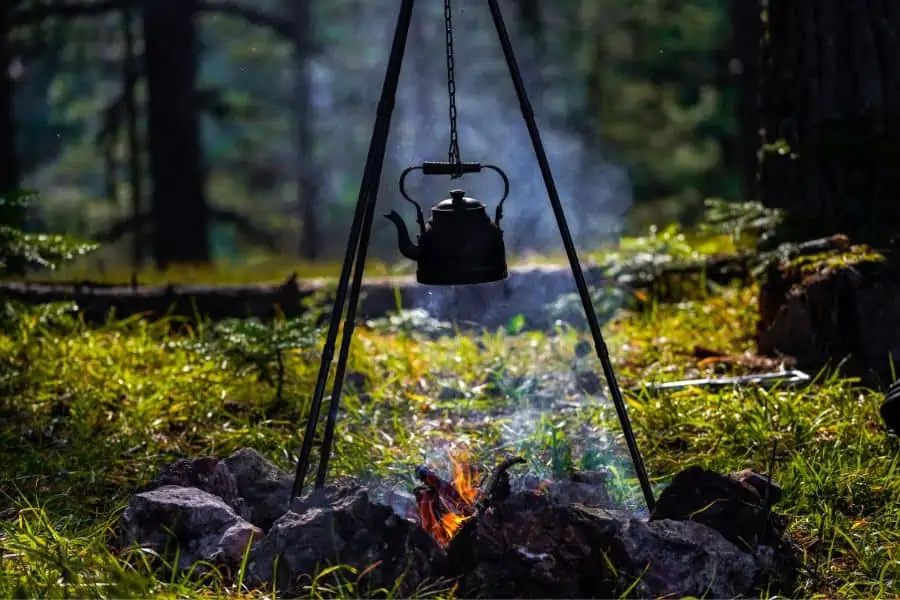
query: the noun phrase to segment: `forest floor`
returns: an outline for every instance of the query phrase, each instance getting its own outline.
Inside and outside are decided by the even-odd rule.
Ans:
[[[0,339],[0,597],[265,596],[212,576],[198,582],[183,578],[155,580],[144,554],[109,549],[117,519],[135,488],[151,480],[161,466],[183,456],[226,455],[241,447],[254,448],[291,471],[318,366],[321,333],[302,320],[266,334],[255,325],[234,323],[194,331],[170,322],[113,321],[101,328],[84,326],[61,307],[47,306],[13,315]],[[600,372],[593,356],[574,358],[584,334],[567,328],[544,334],[509,329],[481,335],[453,335],[431,339],[387,324],[357,330],[350,365],[359,387],[346,387],[331,474],[352,474],[365,479],[404,483],[423,459],[440,465],[449,449],[466,449],[486,465],[503,449],[523,453],[536,471],[554,473],[572,466],[613,468],[616,492],[623,500],[638,497],[614,412],[607,402],[573,384],[573,367]],[[791,517],[791,534],[805,551],[807,564],[793,597],[892,597],[900,591],[900,440],[884,433],[878,414],[880,396],[846,380],[827,377],[804,389],[689,389],[665,394],[628,390],[629,410],[648,470],[658,486],[692,463],[723,472],[748,468],[772,472],[785,491],[777,509]],[[697,344],[734,356],[752,351],[757,288],[728,288],[715,295],[635,313],[624,311],[604,328],[621,384],[629,390],[651,381],[668,381],[722,372],[723,366],[696,356]],[[309,590],[309,597],[356,596],[351,584],[344,590]],[[279,377],[279,353],[285,367]]]

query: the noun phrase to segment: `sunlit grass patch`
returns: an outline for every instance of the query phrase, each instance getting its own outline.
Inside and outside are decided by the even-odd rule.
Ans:
[[[289,471],[293,466],[317,372],[323,333],[302,320],[271,325],[245,322],[191,329],[174,322],[117,321],[92,329],[58,308],[46,307],[23,313],[0,337],[0,493],[1,594],[6,597],[83,596],[259,597],[271,591],[250,592],[214,573],[201,580],[157,580],[143,555],[114,550],[115,519],[135,488],[149,480],[160,466],[182,456],[225,455],[243,446],[253,447]],[[896,597],[900,572],[900,485],[897,480],[899,440],[882,432],[877,413],[879,395],[826,375],[806,389],[688,389],[661,395],[639,390],[642,383],[715,375],[721,367],[705,366],[693,353],[698,344],[731,355],[753,350],[757,290],[730,288],[717,295],[679,304],[655,306],[639,314],[624,314],[604,328],[629,409],[650,474],[658,484],[691,463],[726,472],[747,467],[772,471],[785,493],[777,509],[792,516],[792,535],[806,552],[809,570],[803,574],[796,596]],[[535,408],[545,377],[568,381],[576,364],[575,349],[585,334],[567,328],[544,334],[500,330],[480,335],[457,333],[431,340],[415,333],[358,327],[349,370],[363,386],[346,385],[331,473],[403,481],[422,460],[441,460],[443,450],[464,446],[486,465],[502,451],[522,451],[534,467],[554,476],[571,468],[616,467],[618,484],[635,491],[612,409],[558,385],[561,402],[582,403],[576,410],[542,412]],[[353,573],[345,571],[345,588],[321,581],[305,590],[309,597],[356,596]],[[512,421],[525,415],[528,427],[511,442]],[[599,370],[597,359],[588,355],[577,367]]]
[[[694,463],[723,472],[750,467],[763,472],[770,471],[783,488],[784,496],[777,509],[792,517],[792,535],[805,553],[809,569],[802,575],[797,597],[896,597],[900,589],[900,439],[884,432],[877,410],[883,397],[850,381],[821,373],[814,385],[801,389],[747,387],[717,390],[693,388],[662,394],[635,391],[629,395],[630,412],[651,474],[662,478]],[[715,375],[713,368],[701,368],[691,352],[695,344],[737,354],[751,349],[755,318],[753,290],[733,290],[705,301],[662,307],[649,314],[629,316],[612,326],[621,373],[628,384]],[[614,427],[614,415],[608,410],[603,421]]]

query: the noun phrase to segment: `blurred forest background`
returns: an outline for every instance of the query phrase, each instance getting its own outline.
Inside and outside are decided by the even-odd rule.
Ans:
[[[396,0],[5,0],[0,7],[0,192],[23,188],[40,193],[27,219],[28,230],[64,233],[104,243],[100,250],[83,259],[108,268],[209,262],[233,264],[263,257],[325,263],[340,260],[356,198],[396,17]],[[697,220],[705,199],[754,200],[758,148],[757,75],[761,25],[759,3],[736,0],[508,0],[501,3],[578,245],[588,249],[653,223]],[[520,257],[558,252],[561,245],[486,3],[456,0],[453,10],[461,159],[497,164],[509,173],[514,185],[503,219],[510,251]],[[449,134],[443,2],[418,1],[400,83],[379,198],[379,214],[393,208],[410,217],[396,180],[403,167],[427,160],[446,160]],[[371,255],[389,263],[399,259],[392,227],[375,222]],[[460,186],[492,207],[501,188],[487,175],[468,176]],[[427,207],[445,197],[453,182],[412,181],[411,192]]]

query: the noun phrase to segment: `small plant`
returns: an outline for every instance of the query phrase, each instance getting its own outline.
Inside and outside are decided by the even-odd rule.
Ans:
[[[753,243],[761,243],[767,241],[774,233],[777,227],[783,219],[783,211],[765,208],[760,202],[730,202],[715,198],[705,200],[705,212],[700,231],[716,234],[725,234],[731,237],[736,246],[749,239]]]
[[[623,238],[615,251],[604,253],[597,266],[609,281],[607,285],[591,287],[590,292],[592,304],[599,320],[603,322],[613,318],[619,310],[634,308],[640,294],[633,291],[649,287],[658,279],[665,268],[675,264],[698,262],[706,255],[689,241],[687,236],[678,224],[673,224],[661,229],[651,225],[646,236]],[[585,322],[579,294],[563,294],[546,308],[553,319],[576,324]]]
[[[552,419],[546,415],[542,415],[533,436],[523,442],[518,452],[530,458],[534,470],[539,473],[544,473],[553,479],[560,480],[567,478],[575,469],[575,462],[573,456],[572,443],[563,428],[572,425],[564,419]]]
[[[263,381],[274,389],[273,403],[277,408],[284,405],[284,390],[287,373],[285,358],[285,352],[299,350],[307,360],[313,360],[317,345],[318,333],[314,315],[305,314],[301,318],[278,319],[268,324],[256,318],[246,319],[230,319],[216,323],[202,332],[200,341],[191,343],[198,349],[224,357],[242,375],[255,373],[259,380]]]
[[[367,321],[366,326],[375,331],[384,334],[402,334],[406,335],[417,333],[432,337],[448,334],[452,332],[452,326],[448,323],[435,319],[425,309],[413,309],[411,310],[399,310],[387,317]]]
[[[0,275],[24,275],[28,269],[56,269],[61,264],[72,260],[96,249],[97,245],[54,234],[39,234],[27,233],[23,231],[28,207],[36,200],[36,193],[23,191],[12,194],[0,195]]]
[[[31,269],[57,269],[60,265],[96,249],[98,245],[80,241],[60,235],[27,233],[23,231],[28,208],[36,198],[36,193],[24,191],[0,196],[0,277],[21,276]],[[0,328],[6,330],[14,326],[24,315],[33,313],[31,308],[0,296]],[[71,312],[71,304],[63,308],[53,306],[50,310]],[[43,310],[40,314],[47,315],[49,311]]]

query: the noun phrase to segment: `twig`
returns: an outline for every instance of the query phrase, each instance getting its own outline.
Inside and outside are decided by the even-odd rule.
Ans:
[[[426,466],[423,465],[416,468],[415,473],[416,477],[429,489],[435,494],[436,498],[442,502],[448,503],[450,510],[468,516],[471,512],[471,508],[468,504],[460,495],[451,483],[444,480],[433,471]]]
[[[497,496],[504,479],[508,485],[508,477],[507,473],[508,469],[517,464],[523,464],[527,461],[519,455],[514,457],[507,457],[496,466],[482,488],[482,493],[477,503],[477,508],[478,512],[483,511],[490,507],[493,502],[498,499]]]

